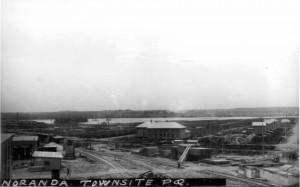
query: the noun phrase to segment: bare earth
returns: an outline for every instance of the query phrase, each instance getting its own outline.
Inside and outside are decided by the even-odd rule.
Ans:
[[[291,132],[292,132],[292,136],[288,137],[288,139],[286,143],[280,144],[277,145],[278,149],[285,151],[290,151],[294,150],[299,151],[299,121],[298,119],[294,127]]]

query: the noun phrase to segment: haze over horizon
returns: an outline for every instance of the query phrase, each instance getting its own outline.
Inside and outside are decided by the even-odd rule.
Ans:
[[[270,107],[299,107],[299,17],[300,7],[298,1],[268,0],[258,1],[254,0],[250,1],[232,0],[227,1],[213,0],[204,2],[175,0],[169,1],[112,0],[98,1],[71,0],[51,1],[3,0],[2,5],[2,62],[1,107],[2,112],[36,112],[69,111],[134,110],[166,110],[219,109]]]
[[[16,111],[12,112],[8,111],[9,112],[3,112],[2,110],[2,113],[50,113],[69,112],[94,112],[113,111],[163,111],[178,112],[178,113],[190,111],[208,111],[227,110],[232,110],[251,109],[275,109],[280,108],[284,109],[293,108],[300,108],[297,106],[292,106],[288,107],[248,107],[230,108],[220,108],[202,109],[188,109],[178,110],[160,109],[155,109],[151,110],[149,109],[143,110],[125,109],[117,109],[109,110],[111,109],[95,110],[65,110],[47,111],[36,111],[24,112]]]

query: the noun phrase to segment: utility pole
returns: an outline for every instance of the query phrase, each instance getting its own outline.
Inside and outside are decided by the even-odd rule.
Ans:
[[[211,123],[210,126],[210,137],[209,135],[210,139],[210,148],[211,146]]]
[[[263,157],[264,155],[264,143],[263,130],[263,122],[261,126],[262,130],[262,145]]]
[[[285,133],[286,145],[287,143],[287,136],[286,132],[287,128],[287,123],[285,123]],[[286,120],[287,118],[287,113],[286,115]]]
[[[222,138],[221,136],[222,144],[222,156],[224,154],[223,151],[223,140],[224,136],[223,131],[223,126],[221,124],[221,132]]]
[[[19,122],[19,113],[17,113],[17,126]]]

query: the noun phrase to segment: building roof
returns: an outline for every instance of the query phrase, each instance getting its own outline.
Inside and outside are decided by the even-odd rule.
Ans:
[[[135,127],[137,128],[147,128],[150,124],[151,126],[151,122],[145,122],[137,126]]]
[[[32,156],[33,157],[37,157],[52,158],[63,158],[62,154],[59,152],[55,152],[39,151],[35,151]]]
[[[290,120],[286,119],[282,119],[281,122],[282,123],[290,123]]]
[[[59,135],[53,137],[51,138],[58,139],[64,139],[66,137],[61,136],[57,136]]]
[[[15,136],[14,138],[13,136],[13,141],[38,141],[38,136]]]
[[[266,126],[268,124],[265,122],[252,122],[252,126]]]
[[[269,124],[273,123],[279,120],[273,119],[265,119],[264,122],[267,122],[265,123]]]
[[[278,168],[272,167],[269,167],[265,168],[261,168],[261,169],[272,172],[278,172],[281,170]]]
[[[196,147],[191,147],[190,150],[211,150],[212,148]]]
[[[287,170],[293,167],[292,165],[284,165],[278,168],[282,169],[280,170]]]
[[[267,168],[260,168],[262,169],[270,172],[284,175],[288,175],[299,176],[299,168],[297,168],[293,167],[288,169],[289,170],[284,170],[280,168],[269,167]]]
[[[1,133],[1,143],[12,137],[14,134],[12,133]]]
[[[136,128],[140,128],[157,129],[181,129],[186,128],[186,127],[176,122],[152,122],[152,123],[150,122],[146,122],[142,124],[136,127]]]
[[[44,145],[43,147],[62,147],[62,146],[53,142],[51,142],[49,143]]]
[[[63,146],[55,143],[53,142],[51,142],[47,144],[42,147],[55,147],[57,151],[63,151]]]

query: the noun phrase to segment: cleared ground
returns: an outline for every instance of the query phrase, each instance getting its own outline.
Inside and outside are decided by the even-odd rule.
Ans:
[[[297,120],[295,125],[294,125],[293,129],[290,129],[288,133],[292,134],[290,135],[292,136],[289,136],[286,142],[282,142],[282,143],[277,145],[278,149],[285,151],[294,150],[300,151],[299,150],[299,120]]]
[[[177,168],[177,161],[165,158],[151,157],[147,157],[131,154],[124,152],[119,152],[108,150],[97,150],[77,149],[76,160],[63,160],[62,164],[63,168],[61,170],[60,177],[63,179],[82,179],[105,178],[127,178],[136,177],[145,172],[150,170],[157,176],[168,178],[213,178],[215,177],[227,179],[227,186],[272,186],[268,184],[247,179],[243,179],[233,176],[238,168],[235,166],[217,166],[201,163],[185,162],[181,168]],[[27,167],[26,168],[13,170],[13,179],[28,178],[51,178],[51,172],[28,172]],[[71,175],[67,177],[66,168],[70,168]],[[80,152],[81,157],[78,156]]]

